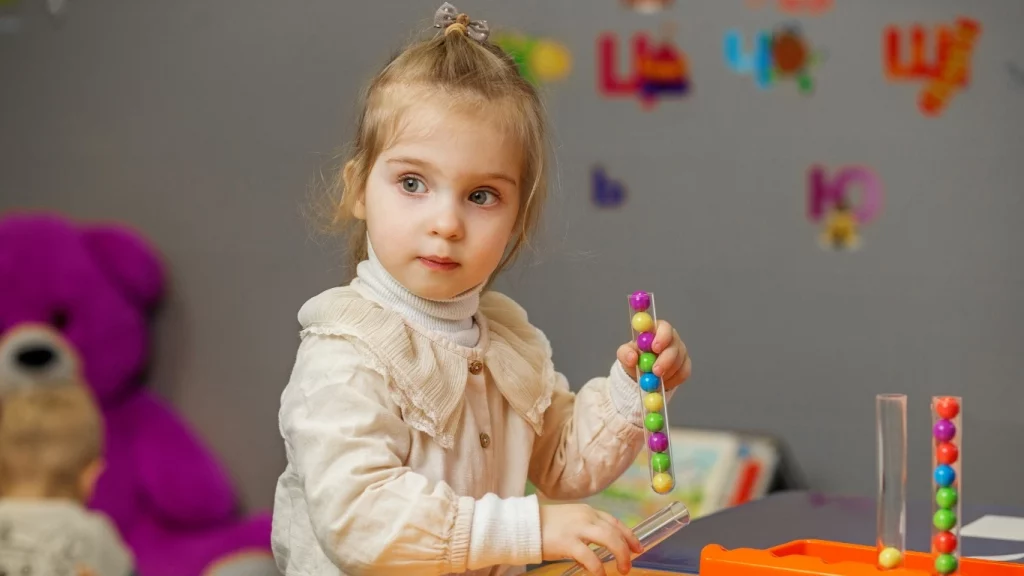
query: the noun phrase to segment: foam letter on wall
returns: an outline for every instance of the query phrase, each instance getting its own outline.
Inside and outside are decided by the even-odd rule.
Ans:
[[[626,198],[626,191],[624,185],[620,182],[608,178],[602,166],[596,166],[592,171],[592,200],[597,207],[606,208],[617,207],[623,204]]]
[[[855,204],[848,197],[850,185],[859,185],[861,189],[860,201],[856,205],[855,212],[858,222],[862,224],[875,220],[881,209],[883,192],[881,183],[877,176],[865,168],[857,166],[843,168],[829,181],[822,166],[814,165],[809,171],[808,194],[808,217],[816,223],[822,219],[829,208],[843,205],[850,206]]]
[[[759,88],[766,89],[771,85],[772,54],[771,35],[763,31],[756,33],[754,39],[753,53],[744,53],[744,41],[740,32],[734,28],[725,32],[723,43],[724,56],[728,67],[738,74],[751,74]]]

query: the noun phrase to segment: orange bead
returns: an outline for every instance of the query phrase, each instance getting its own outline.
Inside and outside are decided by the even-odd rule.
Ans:
[[[936,460],[941,464],[951,465],[957,461],[958,457],[958,451],[957,446],[949,442],[939,442],[936,447]]]
[[[947,420],[951,420],[959,414],[960,408],[959,404],[955,398],[949,397],[945,397],[937,400],[935,406],[936,413],[942,418]]]
[[[937,551],[943,554],[948,554],[953,552],[957,545],[957,539],[955,535],[948,531],[943,531],[935,534],[933,541],[933,545]]]

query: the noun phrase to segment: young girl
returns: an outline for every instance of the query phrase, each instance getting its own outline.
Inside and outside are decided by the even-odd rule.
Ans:
[[[613,517],[582,504],[539,506],[535,496],[524,496],[527,479],[547,496],[566,501],[598,493],[625,471],[643,446],[641,393],[633,378],[639,352],[632,343],[621,346],[608,376],[589,380],[575,396],[564,377],[554,370],[549,342],[514,301],[486,288],[529,239],[543,207],[546,191],[545,123],[537,93],[519,74],[512,59],[487,41],[487,23],[471,20],[446,3],[436,14],[435,25],[444,32],[406,48],[370,84],[352,155],[340,175],[336,216],[352,224],[357,275],[349,286],[330,289],[309,300],[299,311],[302,337],[291,378],[282,396],[280,426],[289,462],[276,489],[272,546],[280,569],[288,576],[488,574],[510,574],[540,560],[575,559],[594,574],[605,573],[588,543],[604,545],[614,553],[623,574],[640,546],[632,532]],[[675,329],[661,322],[652,348],[660,356],[653,370],[671,390],[690,376],[690,361]]]

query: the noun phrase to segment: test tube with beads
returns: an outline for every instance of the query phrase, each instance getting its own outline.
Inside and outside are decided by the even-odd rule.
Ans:
[[[877,565],[879,569],[890,570],[903,566],[905,554],[906,516],[906,479],[907,467],[906,394],[881,394],[876,397],[876,414],[878,465],[877,524]]]
[[[962,481],[962,398],[954,396],[934,396],[931,403],[932,425],[932,537],[931,541],[932,573],[942,576],[958,576],[961,557],[960,536]]]
[[[641,391],[641,398],[644,409],[644,427],[646,444],[648,448],[648,462],[652,489],[659,494],[666,494],[672,491],[675,485],[669,426],[664,385],[660,378],[652,372],[657,356],[652,349],[656,330],[657,320],[653,293],[638,290],[627,297],[630,310],[633,339],[640,351],[637,368],[637,378]]]

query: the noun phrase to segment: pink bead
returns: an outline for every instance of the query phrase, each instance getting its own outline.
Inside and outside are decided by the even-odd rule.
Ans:
[[[663,452],[667,450],[668,446],[668,438],[663,432],[656,432],[651,435],[649,439],[649,447],[654,452]]]
[[[639,312],[647,310],[649,308],[651,301],[650,295],[644,291],[638,291],[633,293],[629,297],[629,301],[630,305],[635,311]]]
[[[637,344],[639,348],[642,352],[650,352],[654,338],[654,334],[650,332],[641,332],[637,337]]]

